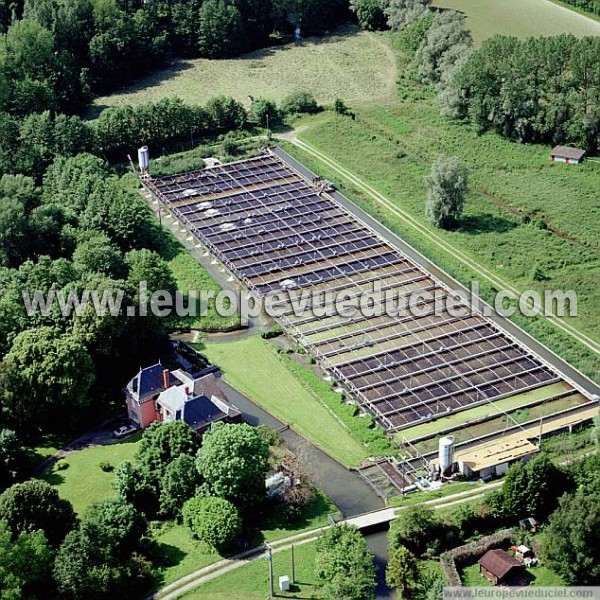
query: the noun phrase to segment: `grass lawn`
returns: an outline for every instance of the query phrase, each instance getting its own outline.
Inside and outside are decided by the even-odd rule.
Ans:
[[[446,484],[436,490],[428,491],[419,491],[407,494],[406,496],[397,496],[389,500],[389,505],[394,507],[407,506],[413,506],[430,500],[434,500],[446,497],[451,495],[469,491],[474,491],[483,492],[487,491],[486,484],[478,482],[458,482]]]
[[[194,540],[188,527],[171,522],[162,524],[159,529],[155,529],[153,538],[158,545],[159,562],[163,565],[159,573],[160,581],[157,587],[161,587],[188,574],[193,571],[213,563],[221,559],[219,554]]]
[[[492,584],[485,577],[480,574],[479,565],[480,564],[476,563],[465,567],[460,571],[461,580],[464,586],[469,587],[492,587]]]
[[[347,100],[355,103],[384,102],[393,98],[396,74],[393,55],[385,36],[361,31],[354,27],[344,26],[330,36],[321,38],[308,38],[298,45],[293,44],[259,50],[236,59],[224,60],[195,59],[191,60],[180,59],[133,84],[118,94],[98,98],[95,103],[97,107],[116,106],[157,100],[166,96],[177,96],[191,103],[204,103],[213,96],[223,94],[231,96],[247,104],[249,94],[255,97],[266,96],[278,101],[291,92],[300,90],[312,92],[319,102],[329,103],[341,95]]]
[[[267,561],[259,558],[233,571],[200,586],[195,590],[184,596],[184,600],[203,600],[207,598],[214,600],[234,600],[263,599],[269,597],[269,570]],[[296,584],[290,593],[286,593],[276,590],[277,597],[316,598],[320,597],[319,590],[319,585],[314,575],[314,564],[316,553],[316,544],[315,542],[295,546],[295,562]],[[280,575],[287,575],[291,578],[291,550],[285,550],[273,555],[275,585]]]
[[[600,23],[565,7],[546,0],[434,0],[433,6],[453,9],[465,13],[467,17],[467,26],[471,31],[477,44],[496,34],[517,36],[523,38],[533,36],[548,36],[569,33],[579,37],[590,35],[600,35]]]
[[[186,296],[186,304],[189,291],[194,291],[199,295],[201,291],[214,291],[216,295],[221,291],[220,287],[198,261],[178,242],[174,241],[175,251],[171,253],[168,263],[176,282],[178,290],[182,291]],[[209,301],[205,317],[200,315],[200,304],[198,299],[197,316],[183,317],[177,317],[177,325],[205,331],[227,331],[236,328],[239,324],[239,317],[235,315],[231,317],[223,317],[216,311],[214,299]]]
[[[564,583],[561,577],[544,565],[534,566],[525,570],[530,581],[528,586],[535,587],[542,587],[551,586],[563,587]],[[484,576],[480,575],[479,568],[479,564],[475,564],[463,568],[460,574],[463,585],[467,587],[491,587],[492,585]]]
[[[358,442],[351,434],[321,402],[318,397],[310,393],[307,389],[284,365],[273,349],[261,338],[255,336],[232,342],[217,342],[207,343],[200,349],[213,364],[219,365],[223,371],[225,380],[275,416],[295,429],[340,462],[348,466],[357,466],[368,456],[367,448]]]
[[[187,527],[169,521],[156,529],[154,535],[154,539],[157,543],[162,567],[159,573],[161,587],[186,575],[195,570],[220,560],[222,557],[194,539]],[[312,501],[306,506],[300,519],[295,525],[287,525],[283,526],[274,522],[266,524],[251,545],[258,545],[263,541],[272,542],[305,531],[321,527],[327,524],[327,516],[336,510],[334,505],[323,495],[318,493]]]
[[[113,472],[105,472],[100,467],[100,463],[107,462],[114,467],[126,460],[131,460],[136,453],[141,434],[136,435],[116,443],[103,446],[89,447],[73,452],[46,471],[42,477],[46,481],[56,487],[61,497],[71,502],[75,510],[79,514],[83,513],[87,507],[95,502],[113,497],[114,493],[111,487],[111,483],[114,476]],[[60,471],[58,467],[62,464],[68,464],[68,468]]]

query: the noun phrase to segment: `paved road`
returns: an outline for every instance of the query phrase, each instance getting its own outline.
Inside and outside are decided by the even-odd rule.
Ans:
[[[562,375],[567,380],[589,396],[600,396],[600,387],[526,332],[509,320],[494,312],[490,318],[496,325],[521,344],[538,355],[540,359]],[[365,223],[393,246],[451,289],[468,291],[467,289],[390,230],[357,206],[339,192],[332,193],[334,199],[353,215]],[[280,148],[275,148],[274,152],[302,176],[311,181],[315,174]]]

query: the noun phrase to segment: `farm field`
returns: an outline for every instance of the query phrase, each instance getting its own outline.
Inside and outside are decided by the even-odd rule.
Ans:
[[[337,30],[332,36],[320,38],[308,38],[299,45],[292,44],[256,51],[237,59],[215,61],[206,59],[179,60],[130,86],[119,93],[96,99],[95,107],[117,106],[155,100],[167,96],[177,96],[188,102],[202,104],[216,95],[222,94],[231,96],[247,104],[249,95],[256,97],[267,96],[278,101],[292,91],[302,90],[312,92],[319,102],[330,103],[340,94],[353,103],[387,102],[394,99],[396,74],[394,57],[386,37],[360,31],[356,27],[346,26]]]
[[[433,6],[457,10],[464,13],[467,18],[467,23],[477,44],[496,34],[509,35],[520,37],[557,35],[563,33],[569,33],[579,37],[590,35],[600,35],[600,23],[561,5],[555,4],[549,0],[434,0]]]
[[[106,472],[100,467],[101,463],[108,463],[114,468],[124,461],[133,459],[139,445],[140,435],[136,435],[116,443],[103,446],[88,447],[71,453],[65,458],[60,460],[44,473],[42,478],[58,490],[60,497],[71,502],[76,512],[80,515],[93,503],[113,497],[114,495],[111,484],[115,474],[111,471]],[[68,468],[60,469],[60,464],[68,464]]]
[[[200,350],[212,363],[221,366],[225,380],[275,416],[295,429],[337,460],[347,466],[357,466],[368,456],[368,452],[318,399],[287,369],[271,347],[259,337],[249,337],[238,341],[205,343]]]

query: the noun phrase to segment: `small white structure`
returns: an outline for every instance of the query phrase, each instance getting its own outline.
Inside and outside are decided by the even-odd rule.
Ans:
[[[441,474],[444,475],[451,471],[454,463],[454,436],[445,436],[439,440],[439,450],[438,457]]]
[[[149,168],[149,151],[148,146],[143,146],[138,149],[138,160],[140,171],[143,173],[147,173]]]
[[[289,591],[290,585],[289,577],[287,576],[280,576],[279,579],[279,587],[281,591],[285,591],[285,592]]]

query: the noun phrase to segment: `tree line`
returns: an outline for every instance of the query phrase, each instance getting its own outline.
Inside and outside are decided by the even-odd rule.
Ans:
[[[165,99],[133,106],[114,107],[104,110],[95,121],[85,121],[76,116],[54,115],[48,111],[33,114],[21,119],[5,113],[0,115],[0,173],[19,173],[32,176],[39,181],[52,161],[58,157],[69,157],[86,152],[93,153],[107,160],[123,160],[127,152],[132,153],[142,144],[158,147],[168,146],[171,142],[197,140],[201,137],[243,128],[248,121],[248,114],[243,105],[229,97],[214,97],[204,106],[189,105],[178,99]]]
[[[600,2],[597,0],[563,0],[564,2],[584,11],[597,15],[600,15]]]
[[[432,10],[426,0],[352,0],[351,7],[361,25],[368,29],[390,28],[401,33],[402,45],[414,54],[417,73],[422,82],[435,87],[443,114],[472,124],[480,132],[493,131],[518,142],[574,145],[595,154],[600,152],[600,38],[564,35],[523,39],[498,35],[484,41],[480,48],[475,49],[470,32],[466,28],[464,14],[451,10]],[[582,8],[599,7],[596,1],[572,0],[572,4]]]
[[[297,25],[306,34],[329,29],[347,15],[347,0],[331,0],[325,3],[314,0],[18,0],[11,3],[3,2],[0,12],[0,109],[18,117],[48,111],[77,114],[85,108],[93,94],[106,93],[149,71],[171,54],[216,58],[232,56],[276,42],[279,36],[291,33]]]

